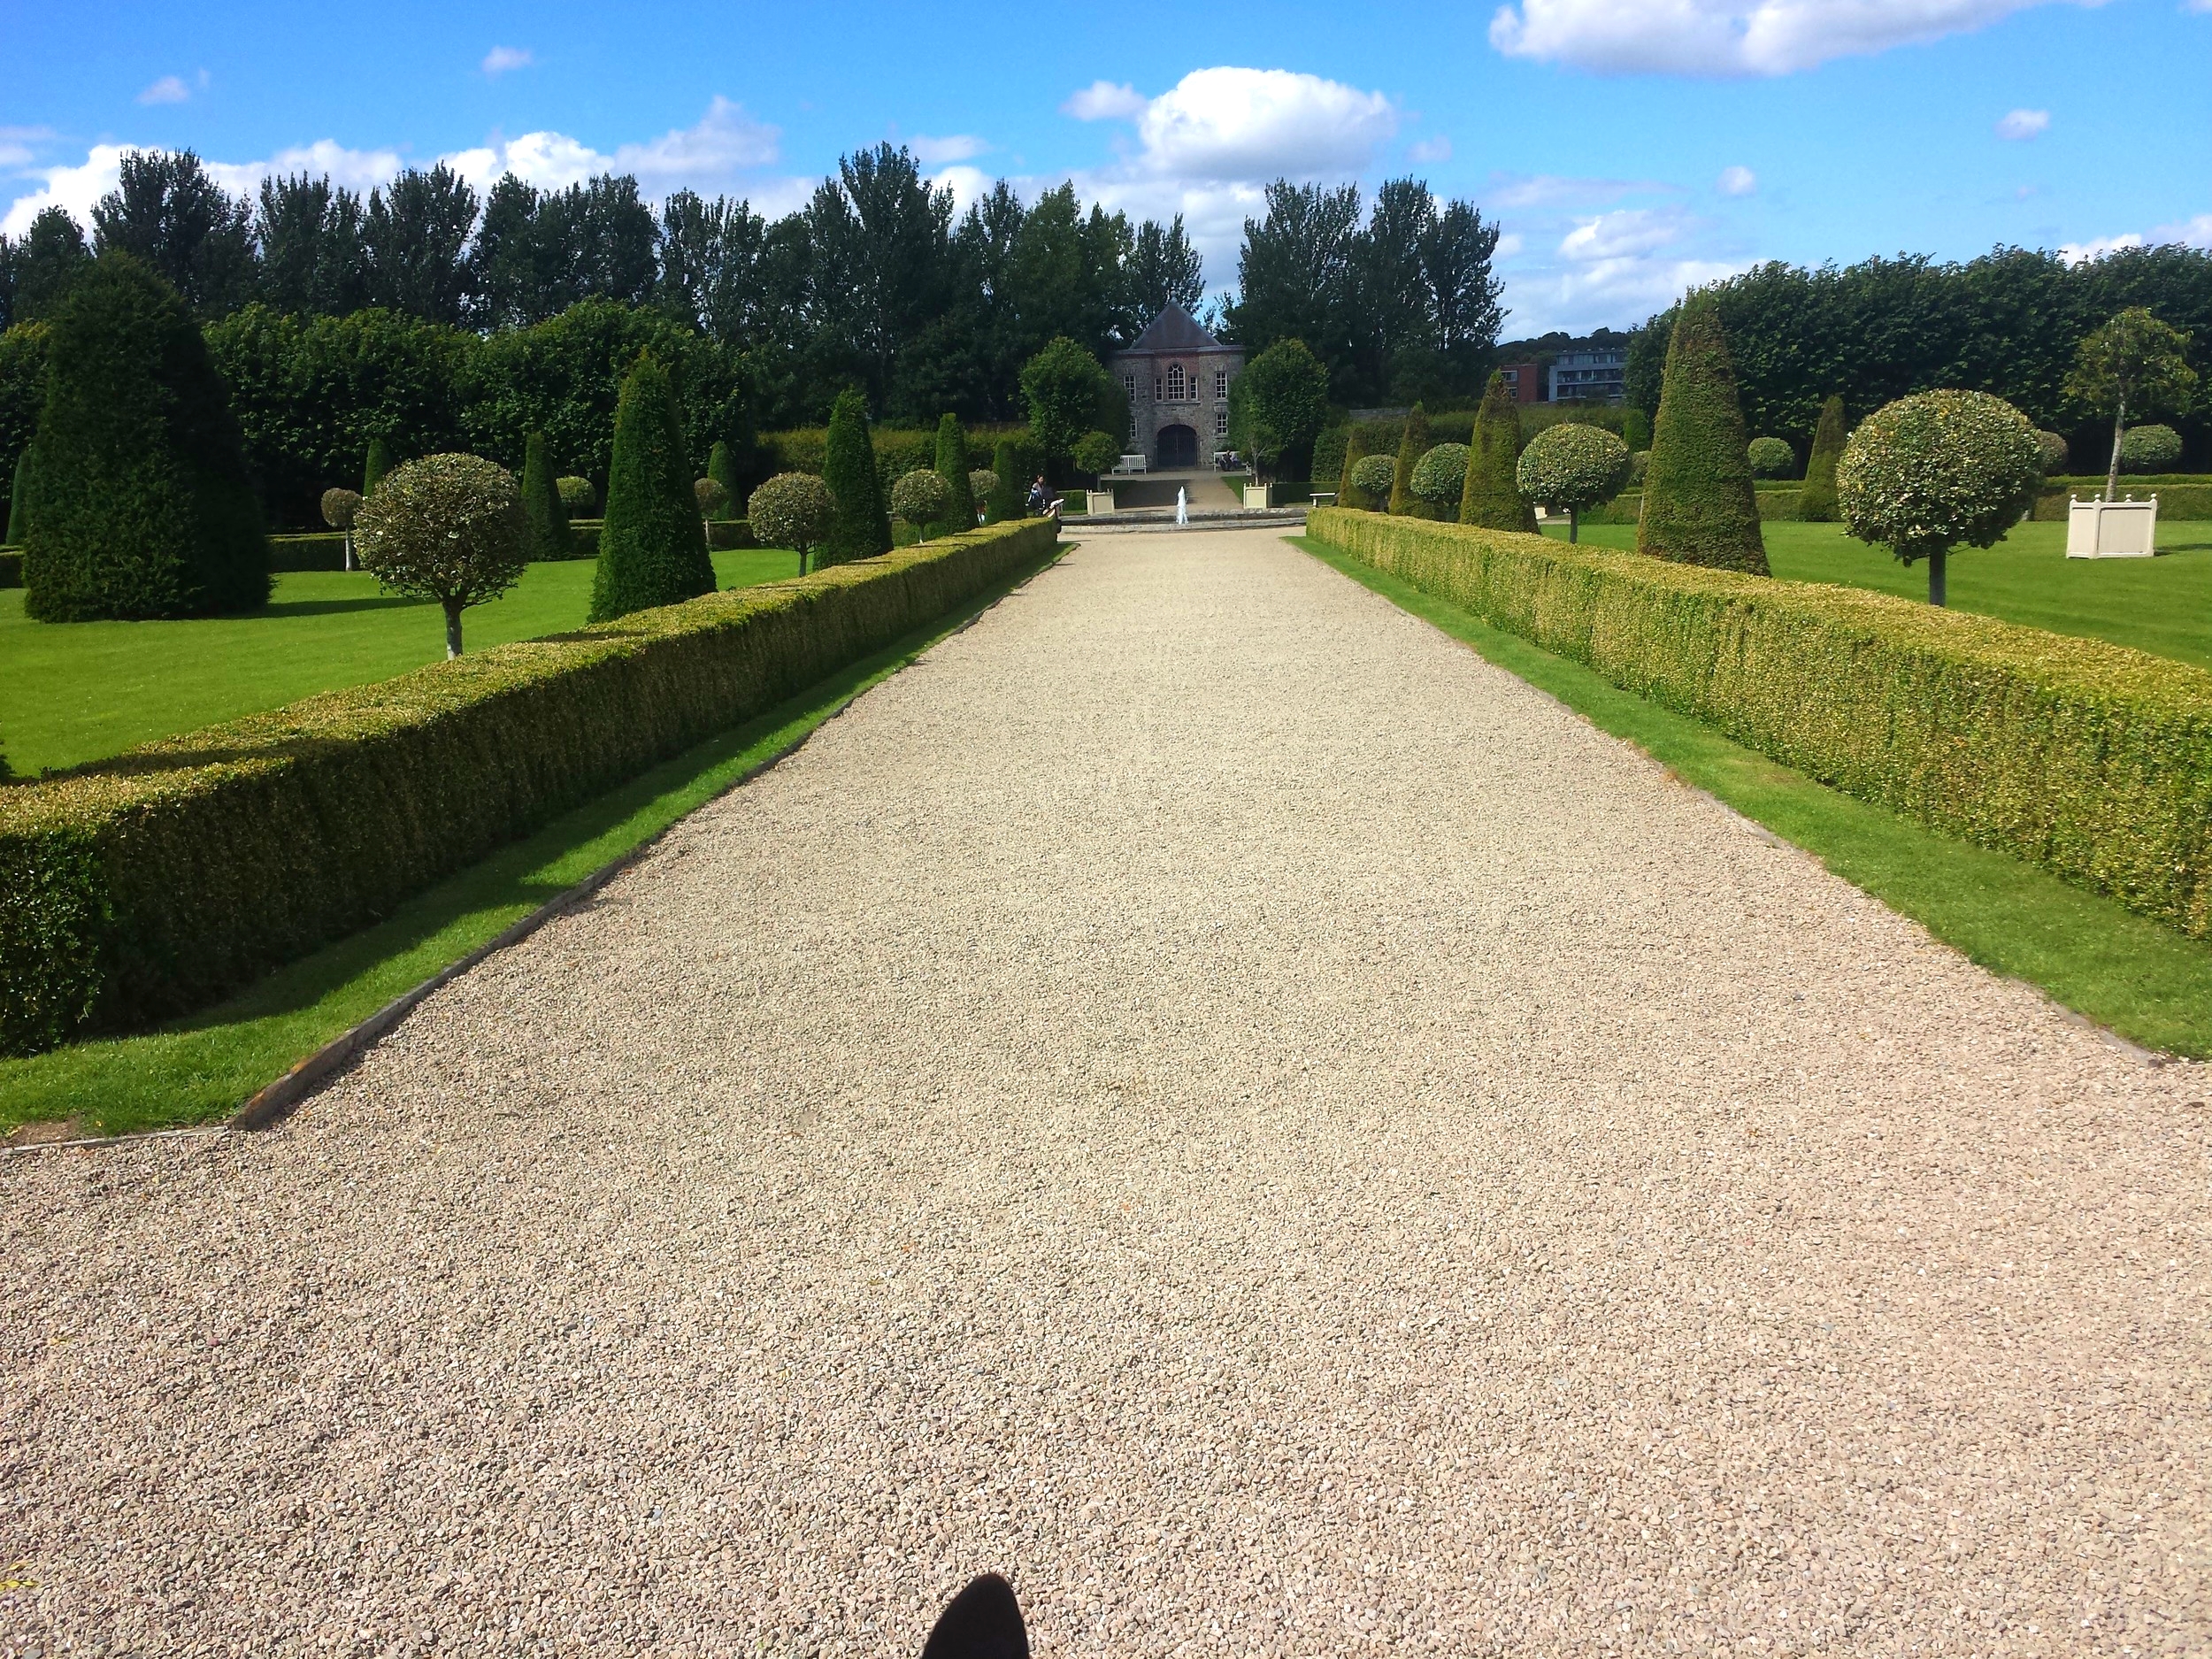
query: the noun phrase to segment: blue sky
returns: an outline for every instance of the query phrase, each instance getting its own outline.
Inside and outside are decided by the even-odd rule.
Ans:
[[[747,196],[766,212],[787,210],[844,150],[887,138],[908,142],[964,196],[989,176],[1011,176],[1029,194],[1065,179],[1138,216],[1186,212],[1217,288],[1232,283],[1240,225],[1276,174],[1367,182],[1411,171],[1502,222],[1509,332],[1637,323],[1689,283],[1768,257],[1814,263],[1908,250],[1964,258],[2000,243],[2085,250],[2130,237],[2212,244],[2212,0],[1515,0],[1515,4],[1240,6],[1190,27],[1190,9],[969,5],[367,4],[326,8],[227,0],[196,5],[0,1],[11,71],[0,93],[0,206],[12,232],[50,199],[81,212],[108,184],[121,147],[193,148],[240,186],[275,164],[364,184],[444,156],[485,180],[508,166],[545,185],[611,167],[636,172],[651,196],[681,186]]]

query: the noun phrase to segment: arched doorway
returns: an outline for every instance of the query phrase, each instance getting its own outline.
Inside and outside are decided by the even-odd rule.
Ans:
[[[1163,470],[1190,469],[1198,465],[1198,445],[1196,431],[1187,425],[1176,424],[1159,428],[1156,439],[1156,465]]]

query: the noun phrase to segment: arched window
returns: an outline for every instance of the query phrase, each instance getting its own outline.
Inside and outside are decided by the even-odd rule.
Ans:
[[[1186,399],[1186,378],[1183,367],[1179,364],[1173,364],[1169,366],[1166,378],[1166,391],[1167,402],[1180,402]]]

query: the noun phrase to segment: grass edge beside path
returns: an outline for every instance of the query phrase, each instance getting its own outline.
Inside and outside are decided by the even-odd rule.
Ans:
[[[2064,1007],[2139,1045],[2196,1058],[2212,1057],[2212,944],[2194,941],[2010,856],[1947,838],[1887,810],[1854,799],[1724,737],[1701,723],[1621,689],[1583,664],[1551,653],[1308,536],[1289,543],[1474,650],[1486,660],[1547,693],[1601,730],[1636,745],[1677,776],[1815,857],[1827,869],[1923,926],[1978,965],[2034,986]]]
[[[852,703],[1050,567],[1078,544],[1068,541],[929,624],[741,726],[707,740],[403,903],[389,918],[274,972],[226,1002],[143,1034],[81,1042],[23,1059],[0,1059],[0,1135],[28,1125],[61,1125],[69,1135],[111,1135],[204,1124],[232,1115],[248,1097],[401,995],[478,949],[507,928],[787,755]]]

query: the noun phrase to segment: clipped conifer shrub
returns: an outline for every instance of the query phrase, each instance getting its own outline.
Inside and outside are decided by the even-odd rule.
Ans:
[[[618,402],[607,494],[589,618],[595,624],[714,591],[715,580],[692,484],[673,389],[666,372],[649,350],[641,354],[623,383]]]
[[[717,519],[726,519],[734,515],[735,507],[741,497],[736,467],[726,442],[718,440],[711,447],[705,475],[718,486],[722,492],[721,503],[710,516]]]
[[[388,915],[411,895],[698,742],[754,718],[1049,557],[1058,528],[1040,521],[951,537],[861,566],[700,597],[601,626],[507,645],[172,738],[58,778],[0,789],[0,1054],[27,1054],[93,1030],[126,1031],[211,1003],[275,966]]]
[[[995,480],[986,499],[987,522],[992,524],[1018,520],[1025,517],[1021,465],[1015,441],[1002,437],[995,446],[993,470]]]
[[[1736,381],[1717,303],[1710,295],[1700,291],[1685,299],[1668,342],[1659,406],[1638,524],[1637,550],[1674,561],[1763,575],[1769,574]]]
[[[47,621],[189,617],[251,611],[265,603],[271,588],[267,544],[230,401],[197,326],[174,290],[148,265],[128,254],[109,253],[94,261],[76,278],[50,324],[46,394],[36,432],[35,509],[25,535],[26,614]]]
[[[1394,515],[1431,518],[1437,516],[1432,505],[1413,491],[1412,472],[1420,457],[1432,447],[1431,430],[1424,405],[1417,403],[1405,422],[1394,463],[1392,484],[1388,498],[1388,511]]]
[[[892,538],[867,420],[865,401],[859,391],[849,388],[839,395],[833,406],[826,443],[823,477],[836,506],[833,526],[820,550],[819,563],[825,565],[873,557],[890,550]]]
[[[365,460],[362,494],[365,499],[373,495],[378,486],[391,469],[393,463],[390,449],[386,440],[380,435],[372,438],[368,445]]]
[[[2180,434],[2171,426],[2160,423],[2129,427],[2119,443],[2119,471],[2124,474],[2154,474],[2177,471],[2183,459],[2184,445]]]
[[[27,536],[30,512],[30,485],[33,453],[27,443],[19,455],[13,470],[5,538],[7,545],[21,548]]]
[[[1450,442],[1434,445],[1416,463],[1410,480],[1414,494],[1422,500],[1444,510],[1444,516],[1456,518],[1468,472],[1470,446]]]
[[[525,467],[521,483],[521,500],[527,520],[526,558],[531,561],[565,560],[572,556],[572,539],[566,510],[549,457],[549,447],[543,432],[530,432],[526,441]]]
[[[1752,440],[1747,448],[1747,458],[1754,479],[1783,480],[1792,477],[1795,472],[1796,460],[1793,448],[1786,440],[1763,436]]]
[[[948,527],[958,531],[976,526],[979,500],[968,464],[969,444],[964,427],[956,417],[948,412],[940,419],[934,456],[934,468],[948,487],[949,503],[944,514]]]
[[[1342,460],[1338,475],[1337,504],[1348,508],[1371,511],[1378,505],[1375,498],[1358,483],[1356,475],[1359,465],[1370,456],[1369,440],[1363,427],[1354,426],[1346,431]]]
[[[1540,538],[1316,509],[1306,534],[1425,592],[1592,669],[1619,687],[1709,724],[1724,734],[1839,790],[1976,844],[2001,849],[2200,939],[2212,929],[2212,675],[2199,668],[2090,639],[2065,636],[1839,584],[1777,581]]]
[[[1798,501],[1798,518],[1810,522],[1833,522],[1838,517],[1835,473],[1847,438],[1843,398],[1837,393],[1824,401]]]
[[[1474,423],[1458,521],[1494,529],[1534,534],[1537,528],[1532,505],[1518,493],[1517,469],[1523,445],[1521,411],[1501,372],[1493,372]]]

